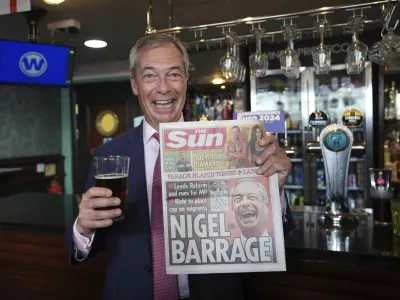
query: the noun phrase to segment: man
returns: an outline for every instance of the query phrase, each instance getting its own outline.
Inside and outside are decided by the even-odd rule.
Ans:
[[[241,180],[232,188],[231,193],[233,213],[240,228],[243,236],[247,238],[252,237],[258,237],[263,235],[267,228],[268,202],[267,193],[264,186],[260,183],[250,178]]]
[[[232,209],[237,223],[241,230],[241,240],[242,244],[245,244],[247,240],[252,237],[269,237],[268,242],[271,243],[271,261],[276,263],[276,256],[274,252],[273,238],[267,230],[267,225],[269,208],[269,204],[267,192],[264,186],[259,182],[250,178],[245,178],[236,183],[231,189]]]
[[[177,171],[180,172],[187,172],[192,171],[192,169],[191,162],[186,160],[185,153],[186,152],[182,152],[184,151],[180,152],[180,159],[177,163]]]
[[[232,139],[226,142],[224,148],[226,155],[227,153],[227,158],[230,162],[230,168],[241,168],[248,167],[248,143],[240,138],[240,134],[241,132],[239,126],[234,126],[231,130]]]
[[[189,297],[188,279],[185,275],[174,276],[165,274],[161,193],[158,132],[160,123],[183,121],[182,112],[185,102],[189,64],[188,54],[180,42],[167,35],[149,35],[138,40],[130,53],[131,83],[134,94],[138,96],[144,115],[144,120],[141,125],[103,145],[96,152],[97,156],[118,155],[131,157],[128,181],[129,194],[124,203],[124,221],[113,223],[112,218],[121,214],[121,209],[103,210],[95,210],[100,207],[116,206],[120,203],[119,199],[111,196],[111,190],[94,187],[94,170],[92,165],[90,171],[87,192],[82,195],[78,217],[73,226],[66,232],[65,242],[70,251],[71,263],[78,263],[106,247],[108,253],[107,272],[103,295],[103,299],[173,300]],[[192,275],[190,281],[190,299],[219,299],[221,295],[228,295],[230,300],[240,299],[240,278],[234,274],[220,275]],[[267,138],[259,142],[268,149],[260,155],[258,162],[261,167],[257,172],[266,176],[278,172],[281,189],[291,168],[290,161],[283,150],[277,146],[275,139]],[[291,217],[290,209],[285,217]],[[287,229],[293,224],[287,222]]]

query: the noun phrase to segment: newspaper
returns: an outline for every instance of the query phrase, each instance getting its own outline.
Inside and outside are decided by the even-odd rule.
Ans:
[[[267,177],[255,174],[257,167],[255,160],[264,149],[258,147],[257,138],[266,135],[263,123],[258,120],[238,120],[234,121],[165,123],[160,125],[164,229],[167,274],[176,274],[286,271],[280,199],[277,174]]]

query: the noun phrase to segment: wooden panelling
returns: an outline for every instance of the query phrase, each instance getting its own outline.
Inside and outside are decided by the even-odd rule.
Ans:
[[[51,235],[28,233],[21,233],[16,231],[0,230],[0,299],[33,300],[41,300],[68,299],[81,300],[101,299],[101,295],[105,271],[105,254],[100,254],[93,258],[83,263],[73,266],[68,264],[68,255],[66,250],[63,245],[63,239],[62,235]]]

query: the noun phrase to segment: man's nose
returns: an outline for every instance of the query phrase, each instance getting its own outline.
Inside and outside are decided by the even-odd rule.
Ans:
[[[169,85],[169,83],[166,77],[167,76],[159,76],[156,88],[156,92],[160,93],[161,94],[167,94],[171,89]]]
[[[249,204],[250,206],[250,201],[247,196],[244,196],[241,202],[242,206],[246,206],[246,208]]]

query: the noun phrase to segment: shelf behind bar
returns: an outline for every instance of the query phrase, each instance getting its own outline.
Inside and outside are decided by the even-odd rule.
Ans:
[[[302,130],[287,130],[287,134],[302,134]]]
[[[284,185],[284,189],[291,190],[301,190],[305,188],[301,185]]]
[[[291,162],[297,162],[295,163],[303,162],[303,159],[301,158],[293,158],[292,157]]]
[[[364,188],[360,187],[348,187],[348,191],[364,191]],[[321,190],[326,190],[326,187],[317,187],[317,190],[323,191]]]
[[[363,158],[352,157],[351,159],[350,157],[350,162],[364,162],[365,159]],[[323,162],[323,158],[317,158],[316,161],[319,162]]]

